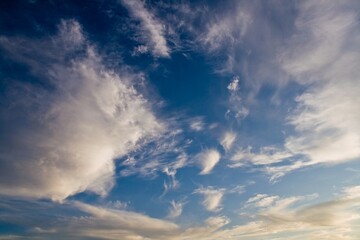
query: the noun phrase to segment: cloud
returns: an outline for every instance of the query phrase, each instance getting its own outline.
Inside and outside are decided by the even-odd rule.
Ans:
[[[284,44],[284,37],[291,33],[291,24],[293,21],[294,15],[292,11],[296,7],[293,1],[288,1],[284,4],[276,1],[267,2],[265,3],[259,2],[238,1],[234,2],[227,2],[221,9],[217,9],[213,12],[211,11],[203,18],[206,19],[201,27],[195,37],[202,47],[202,51],[206,52],[210,59],[216,59],[214,64],[217,72],[221,74],[229,74],[241,76],[242,84],[248,91],[248,100],[252,100],[263,84],[267,84],[282,85],[287,82],[287,78],[283,76],[283,71],[274,60],[279,50]],[[267,14],[271,11],[271,15]]]
[[[157,176],[160,173],[164,173],[169,177],[169,181],[165,184],[171,188],[176,188],[179,183],[176,179],[176,174],[178,170],[189,165],[188,157],[186,150],[193,142],[184,138],[182,130],[178,128],[176,122],[170,119],[168,119],[166,128],[162,129],[164,131],[162,135],[147,144],[141,148],[141,151],[134,151],[128,154],[126,158],[120,160],[123,162],[121,164],[123,168],[120,172],[120,176],[126,177],[131,175],[138,174],[144,177],[148,177],[152,178]]]
[[[258,194],[253,197],[249,198],[246,203],[249,204],[253,205],[253,204],[257,207],[268,207],[272,205],[279,197],[277,196],[269,196],[266,194]]]
[[[352,40],[360,37],[359,24],[356,18],[357,14],[350,4],[339,3],[335,2],[324,7],[323,2],[311,3],[311,1],[302,3],[300,15],[295,23],[298,29],[297,38],[308,37],[308,41],[299,43],[293,40],[295,46],[291,46],[283,66],[286,71],[294,77],[301,84],[311,85],[308,90],[297,98],[298,105],[296,109],[289,117],[289,121],[298,133],[286,140],[285,146],[293,152],[306,155],[312,163],[336,163],[355,159],[360,156],[360,129],[358,123],[360,119],[360,112],[358,108],[360,101],[359,93],[360,85],[358,78],[360,71],[357,65],[360,61],[360,55],[356,49],[358,44]]]
[[[293,132],[285,137],[283,146],[274,148],[270,146],[260,147],[258,151],[253,152],[249,149],[241,149],[231,158],[235,163],[228,166],[239,167],[248,162],[258,166],[270,174],[272,181],[291,171],[301,168],[322,164],[336,164],[360,158],[360,130],[359,126],[360,114],[358,107],[360,103],[360,84],[358,80],[360,59],[356,39],[360,38],[359,23],[356,18],[359,7],[356,1],[327,3],[323,1],[304,1],[297,5],[298,12],[292,26],[291,35],[283,33],[283,38],[278,41],[284,43],[282,48],[274,47],[279,52],[270,54],[273,58],[277,58],[275,69],[269,76],[276,76],[280,75],[279,79],[287,79],[286,82],[293,81],[304,90],[295,99],[295,106],[291,108],[287,114],[285,124],[293,128]],[[281,82],[273,81],[281,87]],[[260,165],[272,165],[264,167]]]
[[[171,206],[169,210],[168,216],[167,217],[171,219],[174,219],[178,217],[182,214],[183,208],[186,203],[182,202],[178,202],[172,201],[170,202]]]
[[[282,67],[300,84],[307,86],[307,90],[296,98],[297,106],[288,117],[288,121],[294,128],[296,133],[286,138],[284,147],[295,155],[299,154],[304,156],[302,161],[295,161],[287,167],[270,169],[280,175],[298,168],[318,164],[335,164],[360,158],[360,129],[358,123],[360,119],[360,112],[358,108],[360,101],[359,93],[360,85],[358,78],[360,71],[357,66],[360,62],[360,55],[356,50],[357,43],[352,40],[360,37],[359,24],[356,17],[355,2],[344,3],[336,2],[329,4],[320,1],[316,3],[305,1],[300,6],[300,11],[295,23],[297,31],[284,54]],[[298,41],[306,37],[307,41]]]
[[[239,77],[237,76],[235,76],[227,87],[228,90],[232,92],[235,91],[237,91],[239,88]]]
[[[165,36],[165,28],[163,24],[159,20],[155,18],[154,14],[145,8],[144,2],[139,0],[122,0],[123,5],[126,7],[134,18],[140,21],[141,27],[142,28],[141,32],[145,34],[140,36],[144,38],[145,44],[150,49],[154,56],[166,57],[170,57],[170,50],[167,43]],[[142,48],[137,50],[144,50]]]
[[[198,117],[191,119],[189,125],[190,123],[190,128],[195,131],[202,131],[204,128],[205,124],[202,117]]]
[[[89,239],[93,238],[102,239],[170,239],[174,240],[195,239],[205,240],[218,239],[257,239],[261,238],[282,239],[296,239],[318,237],[325,239],[355,239],[358,226],[357,222],[360,218],[356,210],[360,204],[358,192],[359,186],[348,186],[343,189],[338,197],[324,202],[318,201],[318,195],[314,194],[302,196],[293,196],[283,197],[275,195],[257,194],[247,200],[240,212],[241,218],[248,219],[245,223],[226,226],[230,221],[226,216],[213,216],[204,220],[202,225],[185,228],[166,220],[156,219],[140,213],[115,209],[107,207],[91,205],[79,202],[66,202],[62,204],[41,201],[35,202],[17,201],[1,199],[0,204],[1,213],[0,220],[7,219],[8,222],[31,229],[26,233],[28,238],[47,239]],[[205,197],[224,193],[224,189],[200,188],[195,192]],[[34,211],[47,211],[47,214],[34,214]],[[217,200],[210,200],[203,203],[220,202]],[[20,210],[24,215],[14,214]],[[310,202],[317,199],[316,203]],[[18,237],[23,239],[24,235]],[[178,205],[174,201],[174,206]]]
[[[79,202],[66,201],[61,204],[54,202],[19,200],[11,200],[7,201],[3,198],[0,202],[0,219],[22,227],[26,229],[26,236],[20,234],[14,239],[95,239],[123,239],[127,240],[140,239],[159,240],[204,239],[211,239],[214,232],[229,223],[229,219],[223,216],[215,216],[205,219],[204,223],[198,226],[194,226],[189,228],[182,228],[171,221],[154,218],[141,213],[116,209],[109,207],[91,205]],[[47,214],[34,214],[34,211],[46,211]],[[15,214],[22,211],[22,216]]]
[[[246,190],[246,186],[244,185],[239,185],[237,186],[236,186],[232,188],[227,191],[228,193],[232,193],[241,194],[245,192]]]
[[[219,152],[218,151],[213,149],[208,149],[210,150],[205,150],[197,155],[197,158],[201,168],[202,168],[200,175],[205,175],[210,174],[212,170],[216,165],[219,161],[221,156]]]
[[[206,220],[205,222],[207,226],[214,227],[218,228],[217,229],[228,224],[229,222],[230,224],[230,220],[227,218],[223,216],[218,216],[216,217],[211,217],[207,219]]]
[[[225,189],[219,188],[221,189],[217,189],[212,187],[208,187],[206,188],[199,188],[194,191],[195,193],[203,195],[204,199],[202,202],[202,204],[205,208],[207,210],[212,212],[216,212],[221,210],[221,204],[223,197],[225,193]]]
[[[73,20],[61,21],[58,34],[47,39],[38,40],[1,36],[0,45],[14,61],[26,64],[29,68],[33,77],[39,79],[40,84],[19,81],[11,83],[2,102],[0,124],[2,126],[0,142],[0,181],[1,193],[6,195],[21,196],[62,200],[73,194],[87,190],[104,196],[113,185],[114,165],[113,160],[138,148],[140,144],[159,135],[164,125],[159,122],[152,111],[150,104],[133,86],[139,76],[127,74],[120,75],[104,66],[100,57],[86,39],[79,23]]]
[[[324,239],[353,239],[356,227],[356,220],[359,219],[359,215],[350,211],[359,205],[358,198],[347,201],[346,194],[327,202],[322,202],[314,204],[309,204],[308,202],[317,198],[317,194],[301,196],[281,197],[276,195],[258,194],[247,200],[245,207],[241,211],[241,216],[251,219],[243,225],[237,225],[230,229],[225,229],[216,233],[225,235],[230,239],[257,239],[261,238],[284,239],[300,239],[303,237],[311,238],[314,236],[318,236]]]
[[[245,107],[243,99],[240,94],[239,90],[240,86],[239,88],[240,81],[238,76],[234,76],[227,88],[229,92],[228,105],[228,109],[225,115],[226,117],[233,116],[235,119],[240,120],[244,119],[249,113],[249,109]]]
[[[236,151],[233,155],[230,160],[233,162],[230,166],[231,167],[239,167],[244,165],[249,162],[255,165],[267,165],[281,162],[289,158],[294,156],[291,152],[283,151],[280,150],[275,147],[271,147],[269,146],[260,148],[259,153],[253,153],[252,149],[250,146],[246,148],[241,148]]]
[[[147,53],[149,51],[147,46],[143,45],[142,45],[135,47],[132,53],[132,56],[139,56],[139,55]]]
[[[171,189],[175,189],[178,188],[180,184],[176,178],[176,174],[178,169],[185,167],[187,164],[187,155],[184,153],[178,156],[175,162],[168,164],[164,167],[163,171],[170,179],[169,183],[164,183],[165,192],[166,192]]]
[[[177,231],[178,227],[173,223],[149,217],[145,215],[133,212],[109,209],[90,205],[78,202],[76,202],[75,206],[92,216],[92,218],[85,218],[84,221],[74,221],[73,226],[74,229],[79,229],[85,235],[93,237],[98,237],[111,236],[112,239],[116,237],[120,238],[123,236],[128,238],[129,240],[131,235],[135,236],[152,237],[170,234],[172,232]]]
[[[248,12],[244,10],[239,8],[237,12],[233,13],[232,11],[228,12],[224,17],[220,18],[214,14],[215,16],[213,20],[208,22],[205,30],[203,34],[199,36],[199,41],[203,43],[210,51],[217,51],[224,48],[225,44],[227,44],[227,46],[236,44],[236,42],[241,40],[241,39],[247,32],[248,28],[251,23],[251,16]]]
[[[233,144],[236,139],[237,134],[231,131],[226,131],[228,132],[225,132],[220,140],[220,143],[226,151],[230,150]]]

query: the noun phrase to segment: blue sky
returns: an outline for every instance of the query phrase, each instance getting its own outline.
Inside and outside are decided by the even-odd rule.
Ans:
[[[197,239],[201,240],[224,239],[358,239],[360,219],[360,78],[360,24],[359,20],[360,6],[358,1],[143,1],[139,0],[49,1],[1,1],[0,9],[0,239],[170,239],[174,240]]]

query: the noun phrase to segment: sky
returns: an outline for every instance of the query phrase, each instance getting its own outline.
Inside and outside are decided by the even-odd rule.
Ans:
[[[239,240],[360,239],[360,2],[356,0],[316,0],[222,1],[78,0],[16,0],[0,2],[0,239],[165,240],[207,240],[230,239]]]

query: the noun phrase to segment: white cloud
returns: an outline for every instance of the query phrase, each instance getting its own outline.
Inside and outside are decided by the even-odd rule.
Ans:
[[[141,148],[141,151],[134,151],[127,155],[127,158],[122,161],[122,166],[125,168],[119,172],[124,177],[136,174],[138,174],[142,176],[151,178],[156,177],[159,173],[163,173],[167,175],[169,181],[164,182],[164,185],[168,190],[173,189],[178,187],[180,183],[176,178],[176,174],[178,170],[189,165],[188,157],[186,153],[186,150],[193,142],[184,138],[181,130],[177,128],[176,122],[168,119],[166,128],[162,129],[164,131],[162,135]],[[165,130],[169,128],[169,131]]]
[[[217,229],[228,224],[229,222],[230,224],[230,220],[226,217],[222,216],[219,216],[215,217],[211,217],[207,219],[206,220],[205,222],[207,226],[214,227]]]
[[[360,103],[360,82],[358,78],[360,70],[357,66],[360,64],[360,55],[357,49],[358,43],[355,39],[360,38],[359,23],[357,19],[357,7],[350,2],[333,2],[329,4],[323,1],[306,1],[301,4],[299,16],[296,21],[297,31],[284,57],[283,68],[299,83],[308,86],[307,90],[296,99],[298,103],[297,108],[289,116],[289,123],[294,126],[296,133],[285,140],[285,147],[295,154],[302,154],[308,161],[303,164],[298,164],[299,167],[316,164],[333,164],[356,159],[360,157],[360,128],[358,123],[360,119],[359,107]],[[307,41],[298,41],[306,37]]]
[[[249,113],[249,109],[245,107],[244,103],[239,91],[238,92],[239,88],[240,81],[238,76],[234,76],[227,88],[229,92],[228,105],[228,109],[225,115],[226,117],[233,116],[235,119],[240,120],[244,119]]]
[[[197,189],[196,188],[195,193],[197,193],[203,195],[204,199],[202,202],[202,204],[205,208],[207,210],[212,212],[216,212],[221,210],[222,209],[221,204],[223,197],[225,193],[225,189],[219,188],[221,189],[212,188],[214,187],[209,187],[205,188],[202,187]]]
[[[246,186],[244,185],[240,185],[236,186],[228,190],[228,193],[232,193],[241,194],[245,192],[246,188]]]
[[[249,13],[244,9],[235,7],[238,11],[233,14],[229,14],[227,11],[227,15],[222,18],[218,18],[214,17],[213,21],[208,21],[205,32],[201,36],[200,34],[199,40],[207,47],[209,51],[216,51],[225,47],[223,46],[230,46],[234,44],[240,40],[246,33],[251,22],[251,17]]]
[[[247,161],[257,165],[270,165],[276,163],[282,163],[275,166],[266,166],[266,171],[271,175],[271,179],[275,180],[288,172],[305,167],[320,164],[335,164],[358,159],[360,155],[360,113],[359,109],[360,101],[360,82],[358,78],[360,70],[357,66],[360,64],[360,55],[357,49],[360,32],[359,23],[356,18],[359,7],[355,1],[343,2],[333,2],[329,4],[325,1],[303,1],[298,7],[299,13],[296,17],[292,36],[288,38],[279,56],[279,65],[287,76],[305,89],[303,93],[296,97],[296,107],[290,111],[287,117],[287,123],[294,128],[295,132],[285,137],[283,147],[271,148],[269,152],[267,148],[260,148],[259,153],[254,153],[248,149],[242,149],[231,159],[236,162],[230,167],[242,167]]]
[[[147,53],[149,50],[147,46],[143,45],[138,45],[140,46],[135,47],[132,53],[132,56],[139,56],[139,55]]]
[[[200,175],[203,175],[210,174],[212,170],[216,165],[219,161],[221,156],[219,152],[218,151],[213,149],[208,149],[210,150],[205,150],[197,155],[197,157],[196,157],[202,169],[200,173]]]
[[[183,208],[185,204],[184,202],[178,202],[172,201],[170,202],[171,206],[169,210],[168,216],[167,217],[171,219],[174,219],[178,217],[182,214]]]
[[[305,236],[321,236],[325,239],[333,239],[333,236],[344,236],[338,239],[353,239],[356,227],[355,221],[359,219],[360,215],[351,210],[359,206],[358,198],[350,200],[346,198],[346,194],[337,199],[326,202],[322,202],[315,204],[309,204],[309,201],[316,199],[318,195],[314,194],[303,196],[295,196],[283,198],[279,196],[270,196],[266,194],[259,194],[247,200],[247,207],[241,211],[256,208],[257,212],[242,212],[242,216],[249,216],[255,221],[251,221],[241,226],[237,226],[227,232],[229,235],[236,236],[240,239],[256,239],[260,237],[272,238],[276,239],[284,236],[292,237],[289,239],[300,239]]]
[[[190,128],[195,131],[202,131],[204,128],[205,124],[202,117],[198,117],[191,119],[189,125],[190,123]]]
[[[163,171],[169,178],[169,181],[165,181],[163,187],[164,185],[164,191],[162,195],[163,196],[170,190],[176,189],[180,186],[180,182],[176,179],[176,174],[178,169],[185,167],[187,164],[187,155],[184,153],[183,153],[179,155],[174,162],[169,163],[164,166]]]
[[[241,148],[237,150],[231,158],[230,160],[233,162],[230,166],[231,167],[239,167],[244,165],[249,162],[255,165],[267,165],[281,162],[291,157],[293,157],[293,153],[286,151],[282,151],[274,147],[267,146],[269,147],[261,147],[259,153],[253,153],[252,148],[250,147],[244,148],[246,149]]]
[[[226,151],[230,150],[232,146],[236,139],[237,134],[231,131],[226,131],[228,132],[225,132],[220,140],[220,143]]]
[[[343,192],[344,198],[351,199],[353,199],[360,198],[360,185],[356,185],[356,186],[345,187],[343,190]]]
[[[33,217],[34,221],[28,221],[16,214],[6,215],[0,213],[0,221],[5,217],[13,223],[34,230],[27,232],[27,237],[46,239],[62,238],[71,239],[88,238],[111,239],[147,239],[151,240],[158,239],[162,240],[169,239],[177,240],[194,239],[204,240],[219,239],[299,239],[303,237],[310,239],[314,236],[326,239],[356,239],[360,214],[356,211],[360,206],[359,196],[350,192],[357,192],[358,186],[350,186],[343,189],[341,194],[337,198],[324,202],[318,202],[317,194],[283,197],[275,195],[258,194],[248,199],[246,205],[251,205],[241,209],[241,216],[247,218],[247,222],[226,227],[230,220],[224,216],[213,216],[205,220],[203,225],[184,228],[169,221],[153,218],[140,213],[132,212],[75,202],[70,202],[60,205],[56,203],[41,201],[34,203],[20,201],[10,202],[16,205],[9,205],[3,198],[0,204],[2,209],[7,206],[9,213],[21,211]],[[219,202],[218,200],[205,201],[208,196],[224,193],[226,189],[215,189],[210,187],[197,189],[196,193],[204,195],[204,203]],[[67,211],[60,211],[65,214],[69,214],[69,210],[75,208],[79,211],[75,216],[59,216],[59,211],[53,211],[53,204]],[[43,215],[33,214],[37,210],[47,210],[47,214]],[[56,217],[47,218],[55,213]],[[222,194],[215,199],[222,199]],[[263,201],[271,196],[271,200]],[[316,203],[310,202],[317,199]],[[218,205],[214,209],[220,209]]]
[[[146,35],[140,37],[144,37],[147,42],[145,43],[151,50],[154,56],[169,57],[170,51],[165,36],[165,28],[163,24],[159,20],[155,18],[154,14],[145,8],[143,1],[139,0],[122,0],[122,2],[133,16],[136,19],[140,21],[142,28],[142,32]]]
[[[111,201],[106,204],[109,208],[117,209],[121,210],[125,210],[129,208],[129,202],[123,202],[119,200],[115,200],[117,201]]]
[[[253,204],[257,207],[268,207],[272,205],[279,197],[277,196],[269,196],[266,194],[258,194],[248,199],[246,203],[254,205]]]
[[[170,235],[177,231],[178,227],[176,224],[163,220],[152,218],[142,214],[133,212],[112,209],[94,206],[78,202],[74,205],[84,212],[88,213],[92,217],[84,217],[71,220],[65,228],[65,232],[67,230],[74,231],[70,234],[81,234],[82,236],[93,237],[108,239],[123,239],[148,238],[152,239],[159,237],[163,239],[166,235]]]
[[[3,132],[0,141],[1,162],[0,187],[2,194],[9,195],[48,198],[61,201],[70,195],[87,190],[104,196],[113,185],[114,164],[113,159],[120,157],[139,147],[139,142],[157,136],[162,130],[163,126],[155,117],[150,108],[149,102],[132,86],[131,81],[136,81],[136,76],[126,75],[121,76],[105,67],[93,47],[89,46],[78,22],[71,20],[60,23],[58,35],[49,39],[42,40],[1,37],[0,44],[14,60],[27,64],[35,77],[46,80],[53,90],[33,85],[16,85],[5,101],[12,102],[12,108],[2,109],[1,126],[8,126]],[[83,57],[73,57],[69,62],[68,57],[73,56],[75,51],[84,51]]]
[[[239,89],[239,77],[237,76],[235,76],[227,87],[228,90],[231,91],[235,91]]]

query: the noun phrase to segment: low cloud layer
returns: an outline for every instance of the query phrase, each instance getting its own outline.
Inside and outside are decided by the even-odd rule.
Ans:
[[[56,203],[46,203],[42,202],[34,203],[18,202],[17,210],[21,209],[23,213],[33,217],[36,221],[28,221],[13,214],[11,218],[4,214],[0,214],[0,220],[6,217],[14,224],[23,225],[31,229],[28,234],[29,238],[34,237],[41,239],[56,239],[60,237],[70,239],[90,239],[94,238],[101,239],[163,239],[180,240],[191,239],[210,240],[223,238],[230,239],[254,239],[265,238],[288,239],[316,238],[325,239],[354,239],[360,215],[353,211],[359,207],[359,185],[344,187],[336,198],[312,204],[310,202],[318,198],[318,194],[282,197],[277,195],[257,194],[249,198],[238,211],[241,217],[249,220],[243,224],[237,224],[227,227],[230,221],[226,216],[219,215],[206,218],[202,224],[186,228],[182,228],[171,221],[154,218],[140,213],[99,206],[91,205],[79,202],[68,202],[62,205],[52,206]],[[46,210],[50,214],[60,214],[53,211],[59,206],[63,214],[72,209],[77,211],[77,216],[46,219],[48,215],[35,216],[31,214],[34,209]],[[198,193],[209,196],[224,189],[203,188],[198,190]],[[2,200],[0,204],[0,209],[10,208],[6,210],[12,212],[16,209],[9,202]]]

